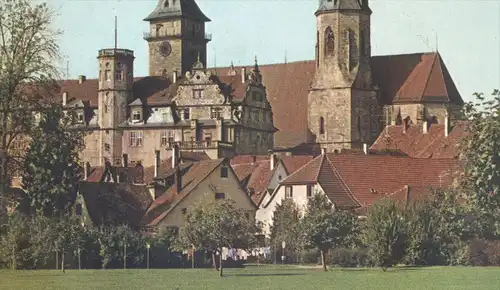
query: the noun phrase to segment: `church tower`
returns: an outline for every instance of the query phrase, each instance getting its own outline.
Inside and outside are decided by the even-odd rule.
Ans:
[[[103,49],[99,51],[98,61],[99,65],[98,104],[98,122],[100,129],[99,134],[99,153],[100,165],[104,165],[105,158],[114,165],[121,165],[122,153],[122,130],[118,127],[127,120],[127,107],[128,103],[132,98],[132,88],[134,79],[133,74],[133,68],[134,56],[133,51],[124,49]]]
[[[207,48],[207,44],[211,39],[211,35],[205,33],[205,23],[211,21],[203,13],[194,0],[158,0],[158,3],[154,11],[147,17],[143,20],[149,22],[150,31],[144,34],[144,39],[148,42],[149,48],[149,75],[166,75],[171,77],[174,71],[178,74],[183,74],[189,70],[197,60],[199,55],[201,63],[206,67]]]
[[[313,137],[312,142],[320,143],[329,151],[340,149],[360,148],[363,143],[371,143],[376,137],[378,133],[378,117],[377,92],[373,89],[370,62],[371,57],[370,36],[370,21],[371,11],[367,0],[320,0],[318,9],[315,14],[317,19],[316,60],[316,70],[308,97],[308,125]]]

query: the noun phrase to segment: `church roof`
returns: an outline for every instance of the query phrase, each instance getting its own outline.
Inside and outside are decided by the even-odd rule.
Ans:
[[[148,16],[143,20],[148,21],[181,17],[189,18],[205,22],[209,22],[210,20],[201,10],[194,0],[181,0],[175,1],[167,0],[159,0],[157,5],[154,11]],[[169,1],[168,4],[164,2]]]
[[[373,80],[380,88],[379,102],[383,105],[395,103],[443,102],[463,105],[463,101],[439,53],[418,53],[413,54],[377,56],[372,57],[371,62]],[[310,133],[307,126],[308,91],[316,70],[315,60],[285,63],[259,65],[263,83],[267,91],[267,96],[273,110],[273,119],[275,127],[280,130],[275,135],[275,147],[290,147],[306,141]],[[178,84],[172,85],[167,78],[154,76],[134,78],[133,94],[135,98],[147,99],[149,105],[169,104],[176,92]],[[75,98],[89,101],[91,106],[97,106],[98,94],[98,81],[94,79],[88,79],[80,84],[78,80],[65,80],[60,82],[60,94],[68,91],[68,98]],[[216,70],[218,78],[225,84],[230,86],[234,101],[242,99],[247,86],[241,82],[241,66],[239,67],[228,67],[212,69]],[[246,66],[247,72],[251,70],[252,66]],[[182,81],[179,77],[178,83]]]

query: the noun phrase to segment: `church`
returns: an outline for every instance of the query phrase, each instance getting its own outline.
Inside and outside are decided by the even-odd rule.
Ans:
[[[88,132],[81,158],[93,166],[103,166],[106,160],[116,165],[140,163],[149,166],[169,157],[174,146],[183,151],[206,153],[212,159],[242,155],[267,155],[270,151],[296,154],[317,154],[317,149],[330,153],[345,150],[358,150],[372,145],[391,125],[419,125],[425,133],[434,124],[451,128],[453,123],[460,120],[463,101],[439,52],[430,52],[399,55],[371,56],[371,11],[368,0],[320,0],[316,15],[316,36],[315,59],[311,60],[265,65],[259,65],[256,57],[253,65],[241,67],[207,68],[207,44],[212,38],[205,30],[205,24],[210,20],[201,10],[194,0],[159,0],[155,8],[144,20],[149,23],[149,31],[143,34],[149,48],[149,75],[142,77],[133,76],[135,52],[125,49],[113,48],[100,50],[97,55],[98,79],[89,79],[80,75],[78,80],[61,80],[59,95],[64,106],[76,114],[76,126]]]

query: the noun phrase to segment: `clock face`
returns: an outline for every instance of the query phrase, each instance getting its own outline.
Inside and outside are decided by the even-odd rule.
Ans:
[[[167,57],[171,54],[172,50],[172,48],[169,42],[168,41],[164,41],[160,46],[159,50],[161,55],[165,57]]]

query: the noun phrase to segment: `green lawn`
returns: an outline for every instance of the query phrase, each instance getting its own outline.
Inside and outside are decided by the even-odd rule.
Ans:
[[[57,271],[0,271],[0,289],[150,289],[235,289],[239,290],[248,289],[353,289],[421,289],[500,289],[500,268],[476,268],[454,267],[424,268],[403,268],[391,269],[386,272],[376,269],[333,269],[325,273],[318,269],[286,268],[264,266],[258,267],[254,266],[244,269],[226,269],[224,278],[220,278],[214,270],[197,269],[169,270],[71,270],[64,273]]]

